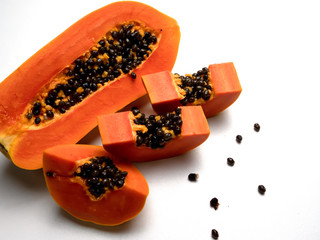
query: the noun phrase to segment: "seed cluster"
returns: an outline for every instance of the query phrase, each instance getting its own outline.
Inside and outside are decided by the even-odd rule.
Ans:
[[[173,138],[181,134],[181,127],[182,123],[181,114],[181,108],[176,108],[174,112],[169,112],[165,114],[161,115],[151,115],[147,118],[143,112],[142,114],[137,107],[133,107],[131,111],[135,117],[134,124],[138,125],[142,125],[146,127],[147,131],[144,132],[140,130],[136,131],[137,136],[136,139],[136,145],[139,146],[144,145],[153,149],[159,148],[163,148],[167,142],[168,142]]]
[[[182,76],[176,73],[174,77],[178,77],[181,81],[181,84],[178,84],[178,88],[179,87],[185,91],[185,95],[183,99],[180,100],[180,101],[182,105],[186,105],[189,103],[193,103],[197,100],[202,99],[205,101],[209,100],[211,96],[212,91],[212,87],[210,83],[209,74],[209,70],[205,67],[200,70],[196,72],[198,73],[190,74],[186,74],[186,76]]]
[[[96,157],[91,159],[90,158],[90,163],[88,162],[81,166],[79,168],[75,173],[75,176],[78,176],[85,180],[87,186],[89,191],[93,196],[97,198],[103,194],[108,190],[113,190],[116,188],[120,188],[124,185],[126,176],[127,176],[128,172],[119,170],[114,164],[112,160],[108,157]]]
[[[32,107],[26,112],[26,118],[30,120],[34,118],[34,123],[37,125],[47,120],[54,118],[55,114],[64,114],[70,108],[80,102],[88,96],[109,82],[114,80],[123,74],[129,74],[135,80],[136,74],[132,71],[143,62],[152,52],[154,46],[158,40],[154,33],[147,31],[141,31],[142,27],[134,24],[125,24],[118,27],[114,30],[110,31],[92,48],[74,61],[69,67],[65,68],[62,75],[57,76],[61,81],[48,91],[43,100],[40,96],[34,103]]]

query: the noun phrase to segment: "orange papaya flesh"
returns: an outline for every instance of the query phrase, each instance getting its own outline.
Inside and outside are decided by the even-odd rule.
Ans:
[[[121,159],[105,151],[102,146],[82,145],[58,145],[44,151],[43,156],[43,171],[48,189],[52,197],[60,207],[75,217],[82,220],[91,222],[102,225],[118,225],[131,219],[138,215],[143,208],[149,191],[147,182],[143,176],[131,163],[122,161]]]
[[[146,94],[141,78],[142,75],[164,70],[171,70],[174,64],[179,46],[180,34],[179,26],[175,20],[142,3],[124,1],[108,5],[91,13],[78,21],[40,50],[24,63],[0,84],[0,150],[18,166],[25,169],[37,169],[42,167],[42,153],[44,149],[60,144],[68,144],[77,142],[96,126],[96,119],[98,115],[116,112],[136,99]]]
[[[173,111],[176,113],[181,111],[180,116],[180,120],[174,113],[168,113],[152,117],[155,121],[148,118],[144,123],[148,126],[146,131],[146,126],[137,122],[133,111],[122,112],[100,116],[98,118],[98,124],[103,146],[108,152],[121,157],[129,161],[139,162],[150,161],[177,156],[193,149],[201,144],[208,138],[210,131],[206,118],[200,106],[183,106]],[[177,118],[177,122],[165,120],[161,117],[169,114],[171,119]],[[143,141],[139,140],[139,136],[143,138]],[[148,125],[153,121],[153,126]],[[182,122],[179,127],[180,121]]]
[[[227,63],[215,64],[211,64],[208,68],[204,68],[193,74],[188,74],[182,76],[165,71],[142,76],[143,82],[147,91],[154,110],[159,113],[170,111],[181,105],[201,105],[207,118],[219,113],[227,108],[235,102],[241,93],[242,89],[236,70],[232,62]]]

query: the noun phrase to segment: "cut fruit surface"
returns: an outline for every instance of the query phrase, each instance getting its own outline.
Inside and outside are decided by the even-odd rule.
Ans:
[[[208,68],[204,68],[193,74],[186,74],[185,76],[181,76],[178,74],[173,74],[168,71],[164,71],[152,74],[142,76],[143,82],[147,91],[154,110],[159,113],[170,111],[181,105],[201,105],[207,118],[219,113],[227,108],[235,102],[241,93],[242,89],[233,63],[229,62],[230,63],[214,64],[208,66]]]
[[[0,150],[18,166],[27,169],[37,169],[42,167],[42,153],[44,149],[60,144],[68,144],[77,142],[96,126],[96,119],[98,115],[116,112],[138,98],[146,94],[141,78],[142,75],[165,70],[171,70],[174,64],[179,46],[180,34],[179,26],[176,21],[153,8],[141,3],[124,1],[110,4],[89,14],[75,23],[30,58],[0,84]]]
[[[103,146],[108,151],[129,161],[133,161],[142,162],[177,156],[189,151],[203,143],[209,137],[210,130],[205,116],[200,106],[183,106],[172,112],[160,115],[152,115],[146,117],[135,109],[131,111],[117,113],[100,116],[98,118],[98,124]]]
[[[145,179],[142,175],[131,163],[122,161],[119,157],[114,156],[105,151],[103,147],[86,145],[60,145],[48,149],[44,151],[43,160],[43,170],[47,186],[51,195],[58,205],[76,218],[102,225],[117,225],[127,221],[135,217],[143,208],[149,192],[148,185]]]

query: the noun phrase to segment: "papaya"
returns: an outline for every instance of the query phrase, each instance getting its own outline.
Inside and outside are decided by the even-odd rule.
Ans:
[[[103,146],[107,151],[128,161],[141,162],[150,161],[177,156],[189,151],[203,143],[208,137],[210,133],[208,123],[201,106],[184,106],[176,108],[173,112],[168,112],[164,114],[156,115],[151,115],[147,117],[137,108],[133,107],[131,111],[122,112],[104,115],[98,117],[98,125]]]
[[[141,80],[141,76],[158,71],[171,70],[176,59],[180,38],[179,26],[175,20],[151,7],[141,3],[124,1],[110,4],[87,15],[71,26],[32,56],[4,80],[0,83],[0,150],[18,166],[25,169],[37,169],[42,167],[42,154],[44,149],[60,144],[69,144],[76,143],[97,125],[96,119],[98,115],[115,112],[147,93]]]
[[[242,89],[236,70],[232,62],[227,63],[215,64],[208,65],[210,67],[205,67],[195,73],[182,76],[176,73],[174,74],[169,71],[159,71],[159,72],[142,76],[142,79],[153,107],[154,111],[160,113],[172,110],[179,106],[192,105],[201,105],[207,118],[213,116],[223,111],[235,102],[241,93]]]
[[[112,155],[104,150],[102,146],[85,145],[77,144],[69,145],[58,145],[45,150],[43,154],[43,170],[47,187],[52,197],[60,207],[78,219],[91,222],[102,225],[118,225],[131,219],[138,215],[144,207],[149,190],[147,182],[141,173],[128,161],[123,161],[118,157]]]

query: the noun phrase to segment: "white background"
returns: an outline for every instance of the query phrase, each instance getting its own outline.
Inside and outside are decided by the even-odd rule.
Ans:
[[[56,205],[47,191],[41,171],[26,171],[18,168],[1,155],[0,164],[0,239],[123,239],[138,240],[161,239],[183,239],[198,240],[211,239],[211,228],[219,230],[221,240],[233,240],[237,239],[256,240],[278,239],[285,240],[320,240],[320,181],[319,132],[320,46],[319,26],[320,20],[318,1],[275,0],[263,1],[252,0],[170,1],[144,1],[145,2],[177,20],[181,28],[181,42],[178,56],[173,72],[192,73],[212,63],[234,62],[244,91],[235,104],[218,116],[209,119],[211,134],[206,142],[193,151],[178,157],[147,163],[135,164],[147,179],[151,191],[143,211],[133,220],[116,227],[104,227],[80,221],[67,214]],[[4,79],[33,54],[74,22],[88,13],[109,3],[111,1],[93,0],[46,1],[0,0],[0,80]],[[98,129],[95,129],[80,142],[101,145]],[[209,200],[216,196],[220,203],[218,210],[210,209]],[[199,180],[195,183],[187,181],[189,172],[199,173]],[[259,184],[265,185],[267,192],[263,197],[256,191]],[[258,134],[252,129],[255,122],[261,123],[261,130]],[[234,167],[227,166],[226,160],[229,156],[235,159]],[[243,135],[243,143],[237,144],[234,137],[238,134]],[[150,105],[146,104],[143,108],[151,113]],[[140,105],[145,101],[137,101],[136,105]]]

